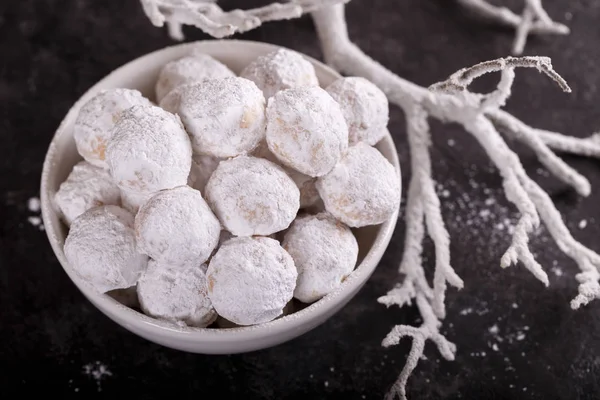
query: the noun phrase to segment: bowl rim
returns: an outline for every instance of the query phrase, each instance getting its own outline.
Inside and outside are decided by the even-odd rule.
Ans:
[[[233,39],[223,40],[203,40],[172,45],[153,51],[131,60],[115,69],[99,80],[81,95],[65,115],[54,134],[48,148],[43,165],[40,190],[42,218],[51,247],[61,266],[75,285],[90,302],[104,314],[114,320],[111,313],[120,319],[118,323],[130,330],[129,326],[136,325],[154,336],[167,336],[172,340],[174,336],[185,340],[198,341],[216,340],[220,342],[260,339],[279,331],[297,330],[317,319],[319,315],[331,313],[347,300],[348,295],[352,296],[366,283],[377,266],[389,244],[397,222],[400,206],[394,212],[391,217],[380,225],[373,244],[361,262],[355,268],[349,277],[338,288],[321,299],[296,312],[262,324],[227,328],[199,328],[180,326],[174,323],[155,319],[123,305],[108,295],[95,292],[83,281],[77,277],[67,261],[60,242],[55,235],[57,228],[50,216],[57,211],[53,208],[53,201],[49,196],[49,180],[55,158],[59,156],[57,143],[62,136],[70,134],[66,127],[68,121],[74,118],[81,105],[97,92],[104,81],[128,68],[132,63],[140,63],[177,49],[192,47],[206,50],[225,45],[230,46],[253,47],[264,53],[287,47],[262,42]],[[397,173],[402,193],[401,170],[397,150],[388,130],[381,142],[390,148],[391,156],[391,163]],[[299,53],[316,68],[335,77],[342,77],[339,73],[320,61],[301,52],[291,49]]]

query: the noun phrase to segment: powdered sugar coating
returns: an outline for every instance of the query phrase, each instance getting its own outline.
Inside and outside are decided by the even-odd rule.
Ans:
[[[148,269],[141,277],[137,286],[137,292],[141,307],[145,314],[155,318],[193,327],[206,327],[216,320],[217,315],[208,296],[207,289],[207,280],[201,264],[192,265],[183,269],[151,260],[148,265]]]
[[[284,170],[297,186],[300,192],[300,209],[311,207],[317,203],[320,199],[316,186],[316,179],[292,169],[284,165],[282,165],[278,158],[269,150],[266,141],[262,141],[253,153],[253,156],[266,159],[282,167]]]
[[[346,277],[354,270],[358,255],[358,244],[350,228],[335,219],[327,213],[321,213],[316,215],[305,215],[297,218],[286,233],[283,243],[283,247],[291,256],[298,271],[298,277],[294,297],[305,303],[311,303],[318,300],[339,287]]]
[[[296,216],[299,208],[299,191],[295,184],[282,168],[268,160],[246,156],[240,156],[233,159],[222,161],[212,175],[205,189],[205,194],[207,201],[225,228],[236,236],[269,235],[287,228]]]
[[[317,188],[327,211],[335,217],[351,227],[357,227],[380,224],[389,218],[400,205],[400,179],[394,168],[378,150],[363,143],[358,143],[357,145],[350,147],[345,155],[331,172],[317,181]]]
[[[135,218],[135,231],[139,249],[143,253],[160,262],[175,267],[183,268],[204,263],[218,244],[221,228],[220,224],[198,191],[187,186],[181,186],[176,188],[160,191],[149,199],[140,209]]]
[[[97,167],[85,161],[81,161],[75,165],[67,178],[60,186],[54,198],[56,206],[60,212],[63,221],[68,225],[75,219],[86,211],[94,207],[105,205],[120,205],[120,190],[113,182],[111,176],[107,170]]]
[[[253,82],[242,78],[235,77],[222,79],[208,80],[190,85],[186,85],[180,96],[180,102],[177,112],[191,137],[194,153],[214,156],[220,158],[227,158],[250,153],[265,136],[265,100],[262,93]]]
[[[282,314],[282,310],[292,298],[297,276],[297,272],[291,257],[280,245],[276,240],[262,237],[241,237],[230,239],[223,244],[212,259],[207,270],[208,288],[209,296],[218,314],[237,325],[250,325],[264,323],[272,320]]]
[[[216,326],[221,329],[227,329],[239,327],[241,326],[226,319],[221,316],[219,316],[215,322]],[[283,309],[281,315],[275,319],[281,318],[287,315],[289,315],[295,312],[294,302],[292,299]]]
[[[120,190],[122,207],[134,215],[136,215],[139,209],[153,194],[140,193],[136,192],[132,192],[125,190]]]
[[[190,140],[178,117],[156,106],[134,106],[123,113],[121,118],[115,125],[112,138],[107,147],[107,159],[113,179],[121,189],[133,192],[150,194],[159,190],[171,188],[186,184],[190,172],[192,153]]]
[[[245,68],[240,74],[241,77],[251,80],[262,90],[267,99],[271,97],[279,91],[295,87],[312,86],[318,86],[319,84],[313,65],[297,52],[285,49],[278,49],[266,55],[259,57]]]
[[[106,149],[112,134],[112,129],[124,111],[135,105],[151,105],[150,101],[142,96],[139,91],[130,89],[119,88],[115,89],[110,89],[101,91],[81,107],[73,128],[73,134],[77,149],[80,155],[88,162],[98,167],[105,168],[109,168],[106,159]]]
[[[348,146],[348,129],[340,107],[326,91],[318,87],[304,87],[285,90],[278,93],[268,101],[267,112],[267,124],[266,139],[269,149],[283,164],[304,174],[313,177],[323,176],[332,169]]]
[[[109,205],[94,208],[89,210],[73,221],[64,245],[64,253],[71,267],[80,278],[100,293],[104,293],[111,290],[128,288],[135,285],[141,273],[147,268],[147,257],[137,252],[133,226],[134,218],[129,212],[117,206]]]
[[[183,84],[192,83],[208,79],[217,79],[236,76],[227,66],[226,66],[209,55],[197,52],[181,58],[168,63],[162,68],[157,81],[155,90],[157,103],[159,102],[174,89]]]
[[[360,77],[344,77],[338,79],[326,88],[327,91],[340,105],[349,129],[349,143],[352,145],[358,142],[364,142],[370,145],[374,145],[384,137],[387,132],[387,126],[389,118],[389,106],[387,97],[381,90],[367,79]]]
[[[189,178],[188,179],[188,185],[198,190],[203,194],[206,184],[218,166],[221,160],[212,156],[204,155],[195,155],[192,159],[192,164]]]

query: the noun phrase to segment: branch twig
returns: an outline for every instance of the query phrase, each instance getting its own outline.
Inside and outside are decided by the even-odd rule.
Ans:
[[[501,25],[511,27],[515,29],[515,38],[513,44],[512,53],[519,56],[523,52],[527,39],[530,34],[544,34],[565,35],[570,33],[569,29],[566,25],[553,21],[544,9],[541,0],[524,0],[525,4],[523,14],[519,16],[506,7],[499,7],[492,5],[484,0],[457,0],[462,6],[473,11],[482,17],[490,20]]]

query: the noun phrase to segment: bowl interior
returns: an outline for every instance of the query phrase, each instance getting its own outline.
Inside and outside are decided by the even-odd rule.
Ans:
[[[313,304],[297,312],[257,326],[221,329],[182,328],[169,323],[155,320],[122,305],[107,295],[97,294],[76,276],[66,261],[63,251],[63,246],[68,230],[60,220],[52,200],[61,183],[66,179],[72,168],[81,158],[77,152],[72,132],[74,122],[81,106],[100,90],[121,87],[136,89],[149,99],[154,100],[154,86],[161,68],[166,63],[188,54],[192,47],[197,48],[222,62],[237,73],[257,57],[275,50],[277,46],[254,42],[228,40],[224,41],[207,41],[177,45],[160,50],[137,59],[114,71],[95,85],[78,100],[61,123],[50,145],[43,168],[41,194],[43,218],[49,240],[58,259],[68,275],[85,296],[109,316],[128,328],[143,324],[143,329],[155,330],[157,334],[180,334],[196,336],[199,340],[209,338],[213,335],[235,335],[243,332],[254,335],[262,335],[275,328],[287,324],[287,328],[299,327],[320,314],[330,311],[344,302],[358,290],[370,276],[388,244],[397,220],[397,212],[384,224],[354,230],[359,244],[359,258],[357,268],[339,289]],[[391,138],[388,134],[376,147],[394,165],[400,180],[400,170],[396,150]],[[306,57],[314,66],[321,85],[326,86],[341,76],[315,59]]]

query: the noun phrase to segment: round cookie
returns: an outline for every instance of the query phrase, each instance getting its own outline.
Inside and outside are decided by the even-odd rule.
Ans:
[[[177,112],[191,138],[194,153],[213,156],[219,158],[227,158],[250,153],[265,137],[265,100],[262,93],[253,82],[242,78],[235,77],[220,79],[208,80],[185,86],[179,95],[179,105]]]
[[[141,309],[147,315],[159,319],[174,322],[181,325],[204,328],[216,320],[217,315],[208,296],[207,289],[207,280],[202,268],[206,266],[192,265],[183,269],[151,260],[146,271],[138,282],[137,291]]]
[[[81,161],[75,165],[67,178],[60,186],[54,197],[55,203],[60,212],[63,221],[68,225],[79,216],[91,208],[104,205],[120,205],[120,190],[113,182],[112,178],[107,170],[95,166],[85,161]]]
[[[294,261],[298,272],[297,284],[294,293],[295,298],[305,303],[311,303],[318,300],[339,287],[346,277],[354,270],[357,260],[359,250],[357,241],[350,229],[327,213],[321,213],[316,215],[309,215],[298,217],[293,223],[285,235],[282,246],[290,255]]]
[[[136,90],[120,88],[101,91],[84,104],[80,110],[73,128],[73,135],[78,152],[85,160],[95,166],[107,169],[108,165],[106,159],[106,149],[112,135],[112,129],[124,111],[135,105],[151,105],[150,101],[142,96],[140,92]]]
[[[380,224],[389,218],[400,205],[400,179],[394,168],[378,150],[361,142],[354,146],[350,147],[345,155],[330,173],[318,180],[316,185],[327,211],[350,227],[359,227]]]
[[[141,273],[147,268],[147,257],[137,252],[133,226],[134,218],[129,212],[117,206],[109,205],[90,209],[73,221],[64,245],[64,254],[71,267],[79,277],[100,293],[103,293],[117,289],[124,289],[135,285]]]
[[[281,163],[303,174],[313,177],[318,177],[327,174],[334,166],[348,147],[348,129],[340,107],[326,91],[318,87],[301,87],[279,92],[269,100],[267,108],[267,123],[266,140],[270,151],[279,159]]]
[[[389,119],[389,106],[387,97],[379,88],[365,78],[359,77],[344,77],[337,80],[327,87],[327,91],[340,105],[349,129],[349,140],[350,146],[359,142],[364,142],[370,145],[374,145],[382,139],[387,132],[387,126]]]
[[[207,79],[217,79],[229,77],[234,77],[235,75],[229,68],[209,55],[201,53],[196,51],[189,55],[168,63],[162,68],[157,81],[155,89],[157,102],[160,103],[166,95],[179,86],[185,84],[193,83]]]
[[[238,325],[249,325],[258,324],[270,321],[281,315],[286,304],[292,299],[297,276],[297,272],[292,259],[276,240],[262,237],[241,237],[229,239],[222,245],[210,262],[207,272],[208,286],[208,293],[214,307],[219,315]]]
[[[225,229],[237,236],[249,236],[256,235],[267,236],[287,228],[296,216],[299,208],[299,190],[293,181],[282,168],[267,160],[248,156],[242,156],[221,162],[210,178],[205,189],[205,194],[207,201]]]
[[[263,91],[265,98],[270,98],[278,92],[290,88],[306,86],[318,86],[319,84],[313,65],[300,54],[296,52],[285,49],[279,49],[264,56],[259,57],[245,68],[240,74],[241,77],[251,80]]]
[[[192,265],[198,265],[205,262],[218,244],[221,227],[218,221],[198,191],[187,186],[182,186],[177,188],[160,191],[145,202],[139,210],[135,218],[135,232],[139,251],[147,255],[153,259],[174,268],[185,268]]]
[[[113,179],[122,190],[139,193],[148,194],[164,189],[185,185],[191,168],[192,153],[190,140],[178,117],[156,106],[134,106],[123,113],[121,118],[115,125],[112,138],[107,147],[107,159]]]

